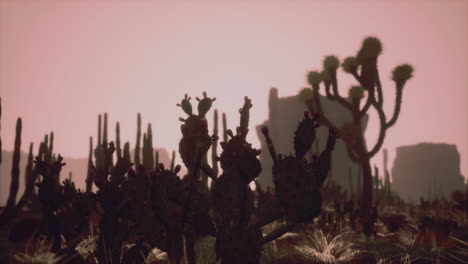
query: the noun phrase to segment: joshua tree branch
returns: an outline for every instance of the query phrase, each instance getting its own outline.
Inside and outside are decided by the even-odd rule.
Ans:
[[[327,117],[323,115],[323,111],[320,100],[319,87],[317,83],[313,88],[313,105],[312,102],[307,103],[307,106],[309,106],[309,110],[314,112],[314,114],[318,112],[321,113],[320,118],[319,116],[318,122],[328,128],[336,128],[333,124]],[[313,109],[310,109],[312,105],[314,106]]]
[[[376,72],[377,75],[376,84],[378,95],[377,105],[382,108],[384,99],[383,97],[382,88],[378,71],[378,68]]]
[[[395,123],[398,118],[401,108],[401,102],[402,94],[403,84],[397,84],[396,91],[397,94],[396,95],[395,107],[393,115],[391,119],[387,124],[386,122],[385,128],[387,129],[395,124]]]
[[[374,156],[380,149],[383,143],[385,137],[386,131],[386,123],[385,125],[386,120],[385,113],[384,113],[382,108],[380,107],[378,107],[376,103],[373,103],[373,105],[377,111],[379,117],[380,123],[380,130],[378,139],[376,144],[372,149],[371,151],[366,154],[367,158],[370,158]]]
[[[371,105],[373,95],[372,97],[369,92],[368,95],[368,96],[365,104],[363,108],[360,110],[359,115],[359,119],[363,117],[367,112]],[[362,78],[358,74],[356,71],[352,71],[351,74],[358,82],[361,86],[362,87],[367,90],[364,86],[362,82]]]
[[[335,99],[342,105],[350,111],[353,112],[353,107],[351,103],[347,101],[342,97],[341,96],[338,91],[338,86],[336,76],[336,72],[332,72],[331,74],[332,80],[332,93],[333,93],[332,97]]]

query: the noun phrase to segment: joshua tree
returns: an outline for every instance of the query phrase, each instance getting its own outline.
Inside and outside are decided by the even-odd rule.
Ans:
[[[378,57],[382,51],[382,46],[380,40],[374,37],[368,37],[364,41],[356,57],[347,57],[341,65],[344,71],[352,75],[359,85],[350,87],[348,99],[343,98],[339,93],[336,72],[341,63],[336,56],[328,56],[323,60],[323,72],[312,71],[308,75],[308,81],[312,88],[301,91],[302,97],[311,112],[316,113],[322,113],[319,122],[330,128],[335,127],[323,112],[320,100],[320,84],[323,83],[325,87],[325,94],[328,100],[336,101],[352,113],[352,122],[343,125],[340,129],[341,135],[346,144],[348,154],[351,160],[361,166],[363,177],[362,210],[364,216],[369,216],[372,203],[372,174],[370,160],[381,149],[387,130],[394,125],[400,113],[403,88],[408,80],[412,77],[413,67],[407,64],[397,66],[392,73],[392,79],[395,83],[396,89],[396,96],[394,112],[390,120],[388,121],[383,109],[384,98],[377,64]],[[364,139],[361,121],[371,107],[377,112],[380,124],[380,130],[378,139],[375,145],[369,150]],[[361,107],[361,100],[367,92],[367,98],[365,104]]]

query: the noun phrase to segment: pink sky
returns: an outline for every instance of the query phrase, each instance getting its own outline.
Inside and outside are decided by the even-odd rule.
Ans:
[[[36,146],[48,131],[55,131],[55,150],[65,156],[86,157],[88,150],[88,137],[97,135],[97,114],[109,112],[110,135],[113,139],[115,122],[120,120],[122,140],[128,140],[134,145],[137,112],[142,112],[143,124],[153,123],[155,146],[176,149],[181,136],[178,118],[184,114],[175,104],[188,92],[193,98],[206,91],[217,99],[213,107],[227,113],[230,128],[238,124],[238,110],[245,95],[252,97],[251,128],[264,121],[268,114],[267,97],[270,87],[278,87],[280,97],[294,95],[306,85],[305,76],[309,70],[320,69],[324,55],[335,54],[341,59],[355,54],[365,36],[378,36],[385,47],[379,63],[385,98],[385,111],[390,117],[394,106],[394,86],[390,78],[391,70],[400,63],[409,63],[415,66],[414,78],[405,86],[401,116],[395,125],[388,132],[383,146],[389,149],[389,158],[392,165],[396,146],[428,142],[456,144],[461,155],[462,175],[468,176],[468,1],[326,1],[16,1],[0,0],[0,94],[2,101],[1,137],[6,151],[13,148],[15,122],[17,117],[23,117],[23,150],[32,140]],[[374,144],[378,134],[378,121],[373,113],[366,135],[370,144]],[[345,73],[339,72],[340,91],[343,95],[354,82]],[[252,132],[249,139],[258,147],[260,142]],[[380,152],[372,162],[382,166]]]

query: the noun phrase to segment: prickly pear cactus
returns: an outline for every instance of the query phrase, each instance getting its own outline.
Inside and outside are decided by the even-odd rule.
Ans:
[[[249,110],[252,106],[250,98],[245,97],[244,101],[244,105],[240,110],[240,125],[236,130],[236,135],[233,134],[231,130],[227,130],[229,141],[220,143],[223,151],[219,159],[224,173],[212,184],[211,196],[213,208],[213,219],[216,225],[218,231],[216,235],[216,251],[217,259],[222,261],[222,263],[258,263],[261,251],[261,247],[256,242],[262,238],[262,234],[258,226],[249,225],[250,218],[253,214],[254,206],[254,199],[253,194],[248,185],[257,177],[261,171],[261,165],[257,157],[261,153],[245,140],[248,133]]]
[[[178,104],[188,116],[186,119],[180,118],[178,119],[185,123],[181,125],[181,131],[183,136],[179,143],[179,152],[184,163],[189,171],[189,175],[195,169],[197,157],[204,155],[208,150],[212,144],[213,138],[208,135],[208,129],[207,120],[205,119],[205,115],[211,107],[212,103],[217,98],[209,98],[204,91],[202,99],[196,98],[199,101],[198,108],[199,115],[194,115],[192,112],[192,106],[190,102],[191,97],[186,94],[184,99]]]
[[[249,131],[248,127],[249,117],[249,110],[252,106],[251,101],[248,97],[244,97],[244,106],[239,111],[241,115],[240,120],[240,126],[236,128],[237,133],[234,136],[231,130],[227,130],[227,134],[230,139],[226,142],[221,142],[220,144],[223,150],[220,159],[221,166],[223,170],[232,173],[238,174],[242,180],[244,184],[248,184],[256,178],[262,170],[261,165],[257,157],[261,152],[260,150],[253,148],[251,144],[246,141],[246,137]]]
[[[273,179],[277,197],[283,209],[286,219],[290,222],[294,222],[299,223],[308,221],[319,215],[322,204],[322,198],[320,189],[330,170],[330,163],[331,153],[335,145],[337,134],[335,130],[330,130],[326,147],[319,157],[311,161],[307,161],[304,156],[309,150],[315,138],[315,130],[318,125],[317,120],[319,116],[310,117],[306,111],[304,118],[298,127],[295,133],[295,155],[288,155],[283,157],[281,154],[277,155],[268,131],[268,127],[263,127],[262,131],[266,139],[270,153],[274,162],[273,169]]]

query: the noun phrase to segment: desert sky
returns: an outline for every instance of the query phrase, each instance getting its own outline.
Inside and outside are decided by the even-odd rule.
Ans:
[[[461,156],[462,175],[468,176],[468,1],[445,0],[411,1],[238,1],[71,1],[26,1],[0,0],[0,94],[2,102],[1,136],[4,150],[13,150],[16,118],[21,117],[23,121],[22,148],[26,152],[30,141],[35,143],[35,151],[44,134],[55,131],[55,152],[70,157],[87,157],[89,136],[97,136],[97,115],[104,112],[109,114],[109,136],[113,139],[115,122],[120,120],[122,141],[129,141],[134,147],[136,136],[136,115],[141,112],[144,126],[151,121],[154,134],[154,145],[171,151],[178,148],[178,142],[181,137],[178,118],[186,116],[176,105],[187,92],[193,99],[204,91],[217,98],[212,108],[228,114],[228,127],[233,128],[239,123],[238,109],[242,106],[244,96],[251,97],[253,104],[250,121],[251,131],[268,117],[268,92],[271,87],[278,87],[280,97],[296,95],[307,83],[305,77],[308,71],[321,69],[324,56],[334,54],[341,59],[356,54],[365,36],[376,36],[383,42],[383,51],[378,63],[384,90],[386,116],[390,118],[394,108],[395,87],[390,78],[393,67],[408,62],[415,67],[414,76],[404,88],[401,114],[397,122],[387,133],[383,146],[389,150],[390,168],[393,162],[396,147],[424,142],[456,144]],[[378,137],[379,125],[376,114],[372,111],[366,135],[370,147]],[[353,79],[340,70],[338,76],[341,94],[347,94],[349,87],[354,84]],[[258,148],[259,140],[254,132],[247,138]],[[383,158],[380,152],[371,162],[381,167]]]

